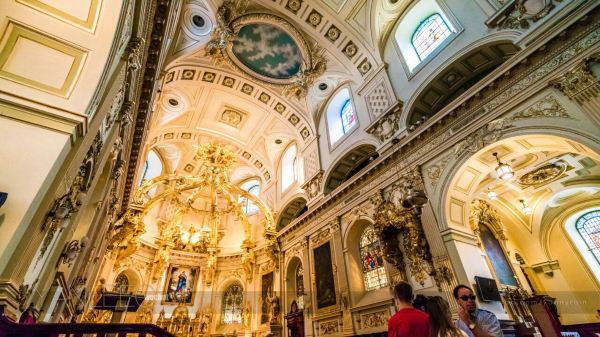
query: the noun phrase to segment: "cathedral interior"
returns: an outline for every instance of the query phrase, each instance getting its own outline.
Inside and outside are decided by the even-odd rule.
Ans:
[[[457,305],[451,290],[460,283],[476,289],[478,306],[498,316],[506,336],[591,336],[600,331],[600,1],[576,0],[2,0],[0,6],[0,337],[4,325],[16,330],[20,315],[30,309],[41,328],[92,334],[91,327],[126,327],[133,337],[138,329],[157,329],[153,336],[286,337],[386,336],[388,319],[394,314],[393,285],[407,280],[419,295],[445,297],[456,319]]]

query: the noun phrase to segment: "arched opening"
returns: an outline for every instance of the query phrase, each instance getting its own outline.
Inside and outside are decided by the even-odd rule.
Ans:
[[[284,311],[289,313],[291,304],[295,300],[299,308],[301,311],[304,307],[305,284],[304,277],[304,270],[303,265],[301,261],[298,257],[293,257],[288,264],[286,275],[286,298]]]
[[[221,324],[229,325],[232,324],[242,324],[242,312],[244,300],[243,287],[239,282],[234,282],[225,289],[222,300],[221,307]]]
[[[459,162],[456,170],[450,169],[451,177],[447,186],[443,186],[444,221],[449,227],[459,230],[470,227],[481,241],[481,249],[486,253],[490,274],[502,288],[518,286],[527,288],[535,285],[540,294],[556,297],[562,325],[592,322],[594,316],[580,313],[593,311],[600,301],[590,299],[588,294],[600,291],[600,287],[594,272],[577,247],[568,228],[576,229],[576,221],[600,202],[600,155],[590,148],[574,140],[552,135],[538,134],[528,134],[503,139],[487,146]],[[514,174],[501,179],[501,165],[509,165]],[[489,205],[489,209],[485,211],[480,210],[482,203]],[[512,259],[507,252],[519,251],[519,255],[512,254]],[[523,267],[526,260],[532,268]],[[516,283],[511,282],[515,276]]]
[[[350,93],[349,88],[343,88],[337,92],[329,102],[326,109],[327,123],[327,127],[329,135],[329,141],[331,145],[335,144],[358,125],[358,121]]]
[[[407,120],[407,125],[413,129],[425,120],[429,118],[442,109],[456,98],[466,91],[519,51],[519,47],[507,41],[498,41],[479,47],[460,58],[448,66],[433,79],[419,94],[410,108]]]
[[[329,193],[363,169],[370,163],[379,156],[374,145],[361,145],[351,150],[335,163],[328,175],[325,183],[324,190],[325,195]]]
[[[278,222],[276,228],[278,231],[282,229],[290,223],[295,219],[303,214],[308,210],[306,198],[298,197],[291,201],[281,210]]]

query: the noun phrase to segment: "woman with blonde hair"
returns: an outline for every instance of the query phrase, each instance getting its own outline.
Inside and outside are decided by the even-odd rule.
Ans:
[[[448,302],[440,296],[433,296],[428,299],[426,307],[430,323],[430,337],[469,337],[461,330],[453,323]]]

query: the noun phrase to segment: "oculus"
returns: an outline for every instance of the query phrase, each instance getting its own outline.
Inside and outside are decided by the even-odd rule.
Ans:
[[[264,13],[245,13],[245,2],[227,0],[219,9],[217,15],[217,26],[213,31],[212,38],[206,46],[206,54],[212,57],[217,64],[227,64],[235,70],[241,71],[257,81],[283,91],[287,96],[305,97],[309,88],[326,69],[326,60],[321,49],[316,45],[310,45],[299,30],[285,20],[277,16]]]
[[[278,79],[288,79],[297,74],[300,69],[301,57],[299,49],[297,45],[290,35],[281,29],[273,25],[258,23],[254,23],[243,26],[239,31],[237,36],[233,42],[233,54],[246,66],[251,70],[263,76]]]

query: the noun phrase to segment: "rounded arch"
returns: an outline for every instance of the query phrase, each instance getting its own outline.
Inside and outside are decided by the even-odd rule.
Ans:
[[[326,111],[334,97],[338,95],[341,90],[348,89],[350,92],[350,98],[353,99],[353,91],[351,86],[353,82],[349,80],[346,80],[337,85],[337,86],[329,95],[329,97],[322,102],[320,104],[315,114],[315,126],[318,128],[321,121],[325,116],[325,122],[327,125],[326,115]]]
[[[304,197],[298,196],[289,201],[281,210],[280,214],[277,220],[276,224],[276,230],[279,231],[285,227],[295,219],[306,212],[308,210],[307,205],[307,201]]]
[[[143,285],[144,279],[140,271],[129,267],[118,269],[115,273],[111,283],[113,283],[108,286],[113,286],[117,284],[117,280],[121,274],[127,277],[128,284],[127,291],[129,293],[134,293],[138,292],[143,291]]]
[[[374,145],[368,144],[363,144],[357,146],[346,152],[331,167],[325,175],[324,192],[326,194],[330,193],[343,183],[359,172],[375,159],[379,156]]]
[[[220,295],[218,299],[219,317],[217,321],[216,319],[217,324],[237,325],[242,323],[242,311],[246,301],[247,301],[247,296],[243,283],[237,277],[231,277],[221,284],[220,289],[221,290],[216,293]]]
[[[285,311],[289,309],[292,301],[301,302],[303,303],[304,287],[308,283],[304,282],[303,274],[302,276],[302,284],[299,284],[298,275],[299,267],[303,272],[304,266],[299,256],[292,256],[287,263],[285,275],[285,298],[283,310]]]
[[[520,127],[508,131],[497,141],[488,145],[474,153],[465,153],[457,157],[453,163],[449,163],[447,171],[436,190],[442,192],[437,194],[441,220],[440,223],[448,227],[469,228],[468,207],[474,199],[474,194],[481,184],[494,180],[493,170],[497,164],[491,153],[497,152],[503,162],[509,162],[514,159],[525,154],[537,153],[545,151],[559,151],[577,153],[600,161],[600,141],[576,131],[566,135],[564,129],[546,129],[542,132],[537,128]],[[510,143],[514,144],[514,147],[506,145]],[[533,209],[536,205],[530,205]]]
[[[415,128],[425,120],[431,117],[474,85],[479,82],[521,49],[510,40],[497,38],[492,39],[488,38],[479,41],[460,55],[451,60],[444,63],[445,67],[437,70],[415,93],[407,105],[407,114],[405,118],[405,124],[410,130]]]

